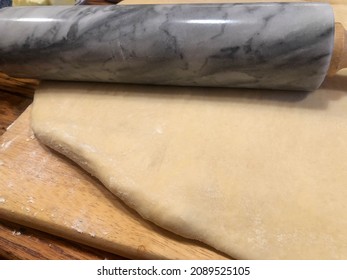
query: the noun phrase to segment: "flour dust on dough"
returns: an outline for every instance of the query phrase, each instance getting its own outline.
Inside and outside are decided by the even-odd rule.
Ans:
[[[200,240],[235,258],[244,259],[347,259],[347,144],[347,99],[342,87],[331,81],[325,88],[310,94],[305,93],[245,90],[131,86],[110,84],[74,83],[44,83],[36,94],[32,114],[32,126],[37,137],[44,143],[69,157],[100,180],[105,186],[146,219],[185,237]]]

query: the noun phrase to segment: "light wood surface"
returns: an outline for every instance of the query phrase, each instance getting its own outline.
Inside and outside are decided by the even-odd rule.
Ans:
[[[0,143],[0,217],[17,223],[38,229],[126,257],[140,259],[222,259],[226,257],[204,245],[172,234],[144,220],[133,211],[124,205],[98,182],[70,161],[39,144],[29,126],[30,107],[16,121],[1,138]]]
[[[340,70],[347,68],[347,32],[344,27],[341,23],[335,23],[335,32],[334,45],[334,49],[329,68],[328,73],[329,77],[334,75]]]

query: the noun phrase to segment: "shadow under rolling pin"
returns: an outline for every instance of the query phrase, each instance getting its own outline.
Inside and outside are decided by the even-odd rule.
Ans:
[[[347,67],[347,56],[346,33],[341,24],[335,24],[331,5],[322,3],[259,3],[241,4],[226,4],[141,5],[105,6],[45,7],[15,7],[0,9],[0,70],[14,77],[34,78],[44,80],[85,81],[191,86],[260,88],[309,91],[318,88],[328,73],[332,75],[342,68]]]

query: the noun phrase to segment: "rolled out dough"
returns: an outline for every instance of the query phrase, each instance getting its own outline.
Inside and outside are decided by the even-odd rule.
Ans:
[[[219,89],[132,86],[127,85],[80,83],[44,83],[36,94],[32,114],[32,126],[38,138],[46,144],[69,157],[95,176],[108,188],[145,218],[180,235],[202,241],[235,258],[246,259],[347,259],[347,119],[346,76],[338,76],[325,83],[324,88],[312,93]]]

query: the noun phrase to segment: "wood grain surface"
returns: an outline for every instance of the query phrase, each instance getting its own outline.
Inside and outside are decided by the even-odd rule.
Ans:
[[[32,102],[30,98],[26,98],[22,96],[18,95],[11,94],[6,92],[0,91],[0,135],[1,135],[5,132],[7,127],[25,110],[28,105]]]
[[[108,259],[112,260],[119,259],[124,259],[124,258],[74,242],[68,241],[65,239],[57,237],[53,237],[48,234],[9,222],[0,221],[0,255],[7,259],[41,260],[45,259],[50,260],[79,259],[77,260],[101,259],[99,260]]]
[[[35,90],[39,84],[39,80],[29,79],[21,79],[9,77],[9,76],[5,74],[0,72],[0,90],[26,96],[30,98],[33,96]]]

